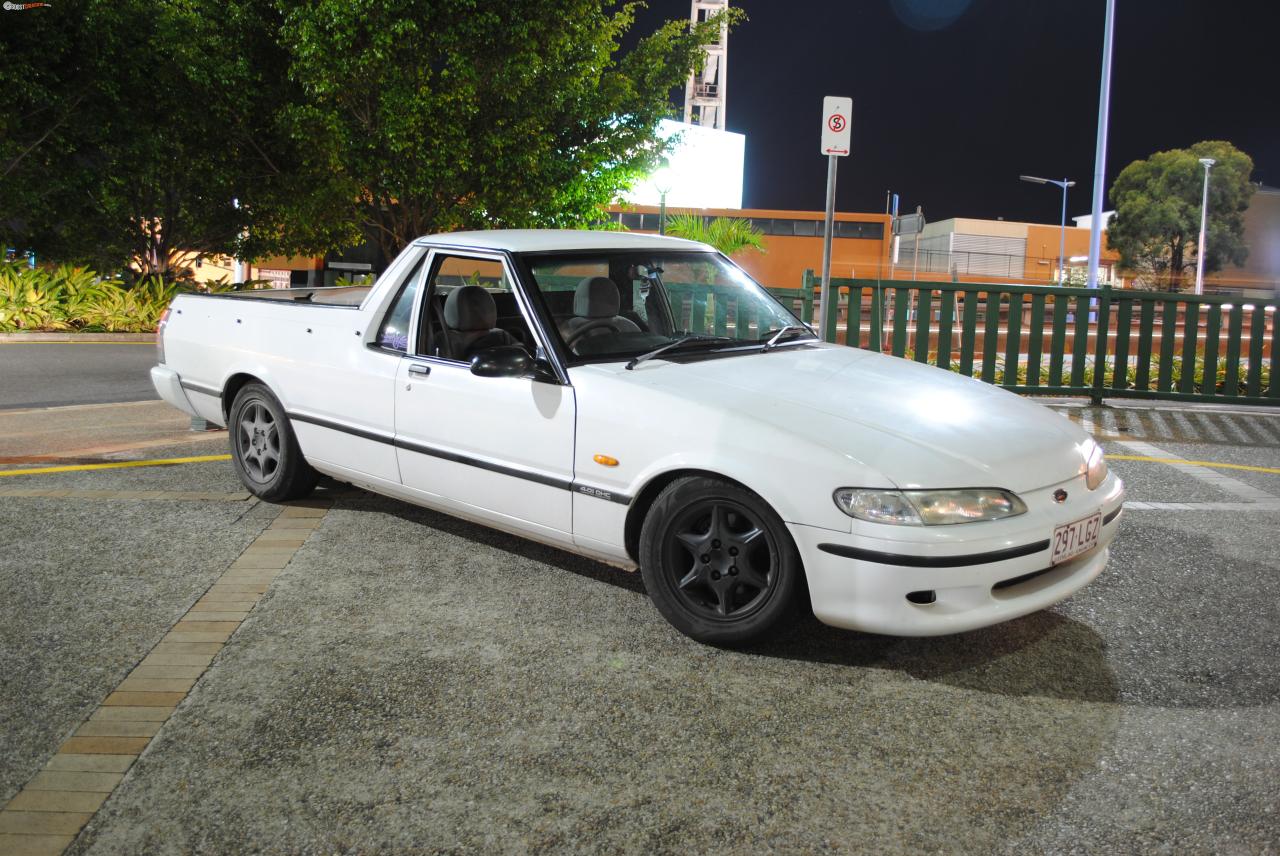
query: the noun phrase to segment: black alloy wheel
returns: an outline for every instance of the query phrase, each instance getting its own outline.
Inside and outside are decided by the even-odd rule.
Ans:
[[[245,487],[256,496],[270,502],[280,502],[300,498],[310,493],[318,481],[318,474],[304,459],[291,426],[281,405],[263,384],[251,383],[243,387],[237,394],[231,409],[228,429],[234,468]]]
[[[704,476],[678,480],[663,491],[647,516],[641,533],[641,567],[647,588],[660,611],[679,630],[700,641],[735,645],[755,639],[775,627],[793,604],[797,578],[802,572],[797,552],[780,518],[763,500],[740,486]]]

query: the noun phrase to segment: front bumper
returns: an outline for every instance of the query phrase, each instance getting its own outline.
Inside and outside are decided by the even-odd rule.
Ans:
[[[797,524],[788,524],[804,564],[815,615],[825,623],[855,630],[901,636],[929,636],[962,632],[998,623],[1041,610],[1068,597],[1099,575],[1109,559],[1109,546],[1118,529],[1124,496],[1123,484],[1112,474],[1097,490],[1088,492],[1081,477],[1022,496],[1029,513],[1005,521],[938,527],[899,527],[869,524],[851,534]],[[1056,526],[1084,518],[1100,509],[1104,522],[1096,549],[1051,567],[1052,535]],[[1056,503],[1051,496],[1060,486],[1069,492],[1066,503]],[[889,538],[870,537],[869,531]]]

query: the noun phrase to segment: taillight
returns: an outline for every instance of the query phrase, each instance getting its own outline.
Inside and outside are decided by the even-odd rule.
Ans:
[[[159,319],[156,331],[156,345],[158,364],[165,364],[165,357],[163,335],[165,328],[171,312],[171,308],[167,307],[163,311]]]

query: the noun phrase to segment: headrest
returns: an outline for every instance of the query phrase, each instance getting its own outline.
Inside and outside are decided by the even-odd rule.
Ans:
[[[592,318],[611,318],[617,316],[620,308],[620,294],[617,285],[608,277],[589,277],[582,280],[575,289],[574,314],[579,317]]]
[[[445,301],[444,316],[445,323],[450,329],[467,332],[493,329],[496,325],[497,317],[495,299],[482,287],[475,284],[458,287],[451,291]]]

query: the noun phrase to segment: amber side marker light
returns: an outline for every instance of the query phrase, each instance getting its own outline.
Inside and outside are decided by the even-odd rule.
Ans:
[[[617,466],[619,462],[617,459],[607,455],[599,454],[593,455],[593,460],[598,464],[609,467]]]

